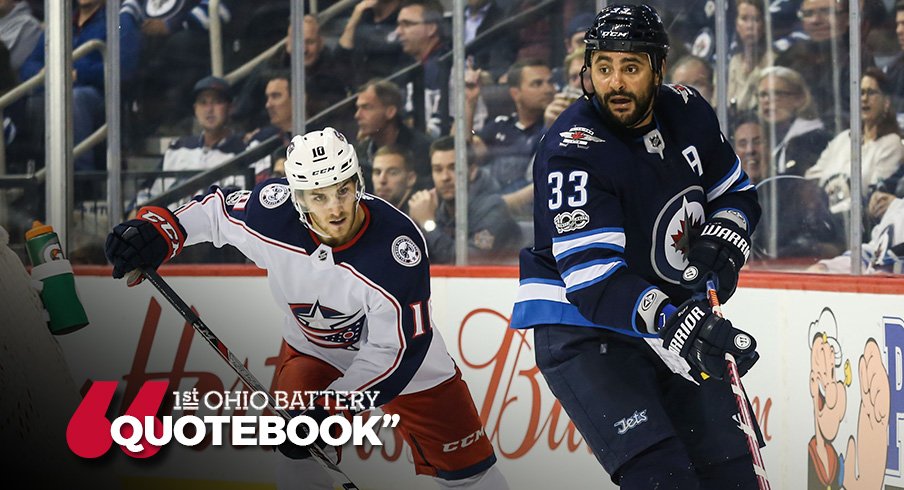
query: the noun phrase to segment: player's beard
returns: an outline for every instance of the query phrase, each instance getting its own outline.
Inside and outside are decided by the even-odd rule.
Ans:
[[[598,95],[602,110],[602,114],[607,123],[626,128],[632,128],[638,125],[644,119],[648,112],[652,103],[654,87],[651,86],[645,93],[641,94],[632,93],[625,90],[607,93],[601,97]],[[617,114],[611,111],[609,107],[609,100],[614,97],[623,97],[631,99],[634,105],[634,109],[628,113]]]

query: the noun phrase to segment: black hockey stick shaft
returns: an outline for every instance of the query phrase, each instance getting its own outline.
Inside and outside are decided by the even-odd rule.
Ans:
[[[154,269],[141,269],[140,272],[160,293],[194,328],[217,352],[239,376],[243,383],[253,391],[265,393],[267,397],[269,408],[282,417],[288,422],[293,417],[286,410],[278,407],[272,395],[233,353],[214,333]],[[344,490],[358,490],[358,488],[344,472],[334,463],[327,456],[320,447],[315,444],[309,444],[307,448],[316,461],[323,467]],[[301,430],[307,432],[307,428],[302,424],[298,424]]]
[[[748,402],[746,392],[743,387],[736,361],[731,353],[725,353],[726,370],[739,413],[741,429],[744,432],[752,459],[754,471],[760,490],[771,490],[755,430],[753,424],[753,419]],[[713,311],[719,318],[723,316],[714,281],[708,279],[706,295]]]

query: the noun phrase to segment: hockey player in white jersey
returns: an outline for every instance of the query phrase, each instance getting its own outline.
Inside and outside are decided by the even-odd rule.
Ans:
[[[379,392],[375,404],[387,413],[400,415],[399,429],[412,450],[416,473],[434,477],[441,488],[508,489],[507,483],[495,465],[494,449],[485,435],[474,402],[431,317],[429,263],[424,240],[414,223],[390,204],[363,191],[364,182],[355,152],[342,134],[330,127],[293,138],[287,152],[286,178],[263,181],[251,191],[238,191],[225,195],[217,186],[173,212],[162,208],[142,208],[135,219],[117,225],[107,239],[106,252],[116,279],[139,267],[157,267],[179,253],[183,247],[202,242],[233,245],[266,271],[272,294],[285,313],[282,346],[275,381],[275,390],[292,392],[322,390]],[[333,488],[328,477],[305,448],[284,445],[277,478],[278,488]],[[456,442],[478,435],[468,446]]]

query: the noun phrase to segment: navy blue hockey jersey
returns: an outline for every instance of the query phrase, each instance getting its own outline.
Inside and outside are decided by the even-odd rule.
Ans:
[[[398,395],[419,392],[433,387],[454,376],[455,367],[439,332],[433,326],[430,302],[429,263],[423,237],[410,219],[385,201],[366,193],[362,198],[360,212],[365,212],[365,221],[360,231],[348,243],[335,247],[323,243],[302,224],[290,198],[290,190],[284,178],[264,181],[250,191],[237,191],[226,195],[217,187],[175,211],[186,232],[186,245],[208,241],[218,246],[232,244],[267,273],[271,292],[284,313],[283,338],[296,351],[321,359],[344,373],[327,388],[338,391],[380,391],[375,403],[382,405]]]
[[[561,114],[542,140],[534,162],[534,246],[520,252],[520,284],[511,322],[513,328],[561,324],[605,328],[636,336],[647,335],[646,325],[638,325],[641,311],[665,293],[676,306],[690,297],[691,292],[680,286],[680,277],[687,264],[686,253],[705,220],[720,210],[733,210],[745,216],[751,234],[761,215],[755,188],[742,169],[736,153],[721,132],[715,112],[695,90],[679,85],[665,85],[659,89],[654,112],[654,125],[641,131],[612,130],[604,124],[597,101],[580,99]]]

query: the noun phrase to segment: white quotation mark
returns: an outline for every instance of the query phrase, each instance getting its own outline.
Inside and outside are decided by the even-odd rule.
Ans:
[[[395,428],[400,421],[400,416],[397,414],[390,415],[385,413],[382,417],[383,420],[382,425],[383,428]]]

